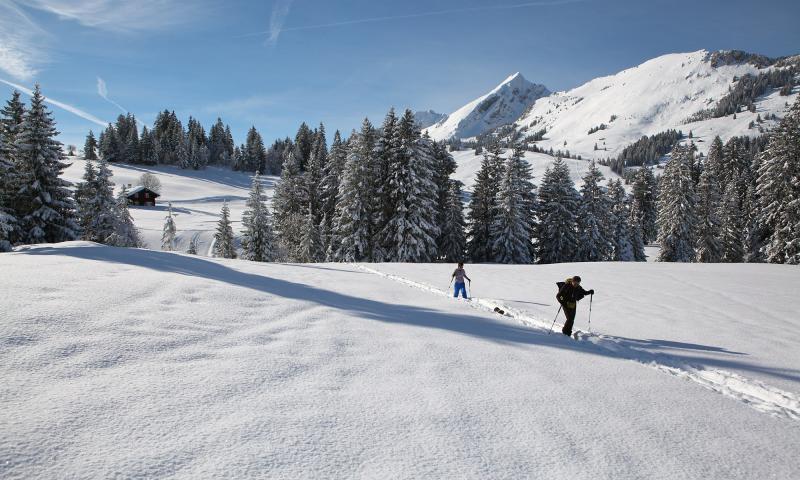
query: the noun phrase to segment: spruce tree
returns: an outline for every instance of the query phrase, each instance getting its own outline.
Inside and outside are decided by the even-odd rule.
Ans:
[[[98,145],[99,156],[109,162],[119,162],[123,161],[119,137],[114,127],[110,123],[101,135]]]
[[[216,123],[210,128],[208,141],[210,164],[228,166],[230,154],[228,150],[227,137],[225,126],[220,118],[218,116]],[[231,141],[231,149],[233,145]]]
[[[156,149],[156,144],[152,133],[144,126],[141,133],[139,144],[140,162],[146,165],[155,165],[158,160],[158,155]]]
[[[56,140],[57,132],[52,117],[44,102],[44,98],[37,83],[32,97],[30,108],[25,114],[16,139],[15,148],[20,175],[21,186],[16,197],[16,206],[17,218],[22,224],[22,243],[53,243],[77,239],[79,227],[75,219],[74,202],[69,183],[59,177],[68,164],[64,163],[61,143]]]
[[[719,216],[720,202],[719,182],[715,176],[718,170],[714,168],[706,168],[701,175],[697,188],[697,230],[695,234],[696,242],[696,253],[697,261],[703,263],[715,263],[720,261],[722,257],[722,246],[720,242],[721,228]]]
[[[658,239],[661,249],[659,256],[659,261],[672,262],[692,262],[695,258],[694,248],[695,244],[694,235],[696,220],[696,197],[693,182],[691,176],[691,166],[693,162],[694,153],[689,147],[678,145],[674,149],[662,175],[658,198],[658,219],[659,235]]]
[[[81,238],[88,240],[94,239],[96,234],[92,231],[92,227],[94,212],[94,202],[96,198],[96,182],[97,172],[93,162],[86,160],[84,170],[83,181],[78,183],[75,190],[74,196],[76,207],[76,214],[78,225],[80,226]]]
[[[171,251],[175,251],[176,231],[176,226],[173,218],[171,202],[168,207],[168,214],[165,218],[165,222],[162,231],[162,243],[161,250]]]
[[[432,143],[428,137],[421,137],[415,123],[413,113],[407,109],[398,123],[399,153],[395,163],[390,166],[388,193],[393,208],[391,216],[380,233],[380,243],[383,247],[382,260],[396,262],[413,262],[432,261],[436,256],[436,239],[439,233],[439,227],[435,224],[436,204],[436,186],[433,180],[433,161]]]
[[[330,245],[336,247],[330,258],[336,262],[372,261],[373,220],[372,216],[374,199],[376,195],[373,174],[375,166],[374,149],[376,135],[375,130],[369,120],[365,118],[359,133],[353,132],[348,140],[350,144],[340,186],[339,199],[336,206],[333,237]]]
[[[335,250],[335,247],[331,248],[331,240],[333,237],[333,224],[335,216],[336,206],[340,188],[340,184],[343,173],[347,155],[347,147],[342,141],[339,131],[337,130],[334,135],[333,141],[329,155],[323,171],[324,175],[320,188],[321,192],[322,217],[323,219],[320,226],[320,233],[322,237],[323,244],[323,248],[326,253],[326,257]]]
[[[448,191],[445,213],[441,227],[441,232],[439,242],[439,255],[442,260],[446,262],[456,262],[463,261],[466,251],[465,221],[463,216],[462,185],[460,181],[454,180],[450,180],[450,187]]]
[[[16,147],[16,141],[25,113],[24,105],[20,99],[20,93],[15,90],[9,100],[0,112],[0,251],[10,251],[13,245],[19,242],[22,236],[21,225],[17,218],[17,195],[21,187],[22,177]]]
[[[533,189],[530,167],[522,157],[522,149],[514,148],[512,153],[506,161],[505,169],[494,204],[490,234],[491,249],[493,254],[493,261],[501,263],[518,264],[532,263],[531,253],[532,233],[533,228],[532,219],[531,204],[528,200]]]
[[[612,222],[612,218],[610,218],[611,208],[617,206],[609,203],[618,200],[611,196],[607,197],[601,185],[605,178],[596,165],[592,160],[587,171],[583,178],[583,184],[580,191],[581,196],[577,214],[578,246],[578,252],[576,260],[582,261],[593,262],[608,260],[614,258],[614,234]]]
[[[84,146],[84,158],[87,160],[97,160],[97,149],[98,145],[93,133],[91,129],[86,138]]]
[[[491,261],[494,257],[491,241],[491,227],[494,221],[495,206],[502,172],[500,168],[504,163],[502,156],[503,152],[497,141],[488,146],[477,174],[469,207],[468,220],[468,240],[467,247],[469,256],[473,262],[484,262]]]
[[[635,174],[632,187],[631,214],[641,228],[643,242],[649,243],[656,239],[657,233],[656,221],[657,217],[656,192],[657,183],[652,171],[649,167],[642,167]]]
[[[181,131],[175,131],[173,143],[174,147],[174,156],[176,164],[183,169],[187,169],[192,167],[192,159],[187,136]]]
[[[246,209],[243,214],[242,221],[244,229],[242,233],[242,259],[261,262],[273,261],[276,256],[276,246],[264,192],[260,176],[257,172],[252,181],[249,197],[246,203]]]
[[[720,196],[724,190],[727,176],[725,168],[725,160],[723,154],[723,143],[720,137],[716,136],[712,142],[706,158],[704,170],[709,172],[709,180],[715,183],[713,186]]]
[[[189,246],[186,252],[188,254],[193,255],[197,255],[198,253],[198,246],[199,241],[198,236],[196,233],[195,235],[193,235],[190,241]]]
[[[548,167],[539,188],[538,203],[539,223],[536,230],[537,250],[537,258],[540,263],[555,263],[576,261],[578,246],[576,218],[580,198],[569,173],[569,168],[559,156],[553,163]]]
[[[135,121],[128,131],[124,149],[125,153],[124,161],[132,164],[141,163],[140,147],[139,142],[139,135]]]
[[[399,124],[394,108],[391,108],[387,114],[377,136],[372,156],[374,160],[373,183],[376,195],[372,215],[374,232],[378,232],[378,238],[374,239],[375,246],[373,254],[375,260],[380,262],[393,247],[393,239],[384,233],[390,219],[394,215],[395,201],[392,197],[392,167],[403,163],[402,157]]]
[[[763,154],[758,171],[757,188],[760,224],[767,230],[766,246],[765,251],[767,261],[771,263],[800,264],[800,97],[792,106],[789,112],[775,129],[771,132],[767,149]]]
[[[633,255],[633,261],[642,262],[648,260],[645,251],[645,246],[643,238],[643,231],[641,225],[635,219],[633,216],[629,216],[628,220],[628,224],[630,235],[631,247]]]
[[[234,244],[234,236],[230,218],[230,212],[227,201],[225,201],[221,210],[221,217],[218,223],[216,232],[214,236],[213,256],[218,257],[231,259],[236,258],[236,252]]]
[[[11,163],[9,156],[9,151],[5,146],[3,136],[0,131],[0,253],[12,250],[12,233],[16,224],[16,219],[13,215],[13,211],[11,206],[12,192],[10,186],[12,182],[12,177],[16,176],[13,163]],[[0,124],[1,129],[3,124]]]
[[[444,243],[449,241],[444,238],[450,234],[445,227],[449,216],[451,215],[452,195],[451,175],[455,172],[457,165],[444,142],[433,142],[434,169],[434,181],[437,187],[436,224],[440,226],[440,234],[437,240],[437,249],[440,256],[444,256],[445,247]]]
[[[633,261],[637,260],[637,253],[634,252],[634,246],[632,241],[629,220],[630,216],[629,203],[621,180],[617,179],[609,182],[608,191],[608,202],[610,206],[610,214],[609,214],[611,253],[610,259],[614,261]]]
[[[24,104],[21,100],[21,95],[19,91],[14,90],[11,97],[0,111],[0,135],[6,148],[9,152],[13,152],[16,141],[20,131],[20,127],[24,119],[25,113],[25,108]],[[13,153],[10,155],[13,157]]]
[[[305,172],[307,169],[313,147],[314,139],[314,134],[304,121],[299,128],[295,138],[295,144],[297,148],[296,154],[298,163],[299,163],[300,172]]]
[[[251,172],[261,171],[265,168],[266,152],[263,140],[259,133],[254,126],[247,132],[246,143],[242,150],[243,161],[242,170]]]
[[[110,180],[113,175],[106,161],[101,159],[98,163],[97,173],[93,190],[95,197],[92,203],[94,208],[91,225],[91,230],[96,237],[90,240],[105,243],[110,236],[115,232],[117,220],[116,213],[117,213],[116,200],[113,194],[114,183]]]
[[[739,263],[744,261],[744,233],[742,213],[740,206],[737,186],[737,182],[730,182],[725,190],[720,207],[721,235],[721,261],[728,263]]]
[[[119,247],[127,247],[136,248],[142,246],[142,243],[138,229],[135,226],[128,207],[127,190],[123,183],[121,190],[116,199],[115,206],[115,224],[114,233],[105,241],[109,245]]]
[[[314,136],[310,158],[308,164],[308,168],[305,174],[308,196],[308,209],[312,217],[317,230],[322,221],[324,213],[323,208],[323,196],[322,185],[325,174],[325,169],[328,159],[327,143],[324,126],[321,122],[319,128]]]
[[[323,261],[323,250],[319,227],[316,223],[313,214],[309,211],[305,216],[302,228],[299,246],[299,261],[305,263],[313,263]]]
[[[296,147],[287,157],[283,164],[280,181],[276,187],[273,202],[275,221],[280,250],[286,255],[289,261],[301,261],[300,243],[305,217],[308,212],[309,200],[307,178],[300,170],[299,151]]]

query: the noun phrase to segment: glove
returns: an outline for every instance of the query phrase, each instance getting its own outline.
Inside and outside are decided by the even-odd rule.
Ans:
[[[592,289],[588,291],[589,295],[592,295],[596,292]]]

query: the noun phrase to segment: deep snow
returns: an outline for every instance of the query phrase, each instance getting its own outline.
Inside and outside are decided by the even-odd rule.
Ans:
[[[800,388],[799,356],[800,322],[793,298],[800,285],[794,267],[767,265],[589,264],[540,266],[466,266],[479,302],[456,301],[444,295],[452,265],[260,264],[74,242],[23,248],[0,257],[0,416],[0,478],[102,477],[224,477],[561,478],[796,478],[800,423],[791,413]],[[597,334],[579,342],[545,330],[555,313],[553,282],[576,272],[596,291],[591,325]],[[789,395],[771,400],[788,408],[770,412],[733,393],[760,386]],[[713,377],[723,371],[744,383],[719,392],[679,371],[690,366]],[[485,310],[495,304],[508,306],[515,317],[502,317]],[[586,304],[580,304],[578,327],[586,330]]]

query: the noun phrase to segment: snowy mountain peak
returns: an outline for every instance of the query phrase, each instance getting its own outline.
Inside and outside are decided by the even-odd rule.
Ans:
[[[516,72],[507,78],[496,87],[492,92],[493,94],[501,89],[506,85],[512,85],[516,86],[528,84],[532,82],[528,82],[520,72]]]
[[[587,158],[614,158],[627,146],[645,136],[653,135],[672,129],[693,133],[694,141],[702,153],[717,134],[724,139],[739,135],[757,135],[775,125],[775,120],[763,120],[771,114],[783,115],[784,105],[793,101],[797,90],[781,95],[778,91],[783,84],[768,88],[754,98],[752,112],[740,104],[738,115],[707,113],[726,99],[744,76],[754,77],[791,62],[791,57],[777,59],[736,50],[718,51],[699,50],[693,52],[673,53],[656,57],[612,75],[595,78],[569,91],[560,91],[539,100],[515,122],[519,129],[531,131],[545,131],[544,139],[537,144],[541,148],[563,149]]]
[[[425,111],[418,111],[414,114],[417,126],[421,129],[424,129],[444,120],[448,117],[446,114],[439,113],[430,109]]]
[[[537,99],[549,95],[550,91],[545,86],[530,82],[517,72],[507,78],[488,93],[465,105],[431,127],[427,130],[431,137],[438,140],[446,139],[455,137],[462,138],[472,137],[484,133],[502,125],[512,123],[520,117]]]

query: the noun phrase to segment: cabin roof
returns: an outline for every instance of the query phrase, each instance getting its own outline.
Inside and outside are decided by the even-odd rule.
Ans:
[[[156,197],[159,197],[160,195],[150,189],[143,186],[137,186],[127,192],[127,197],[129,198],[138,193],[145,191],[151,193]]]

